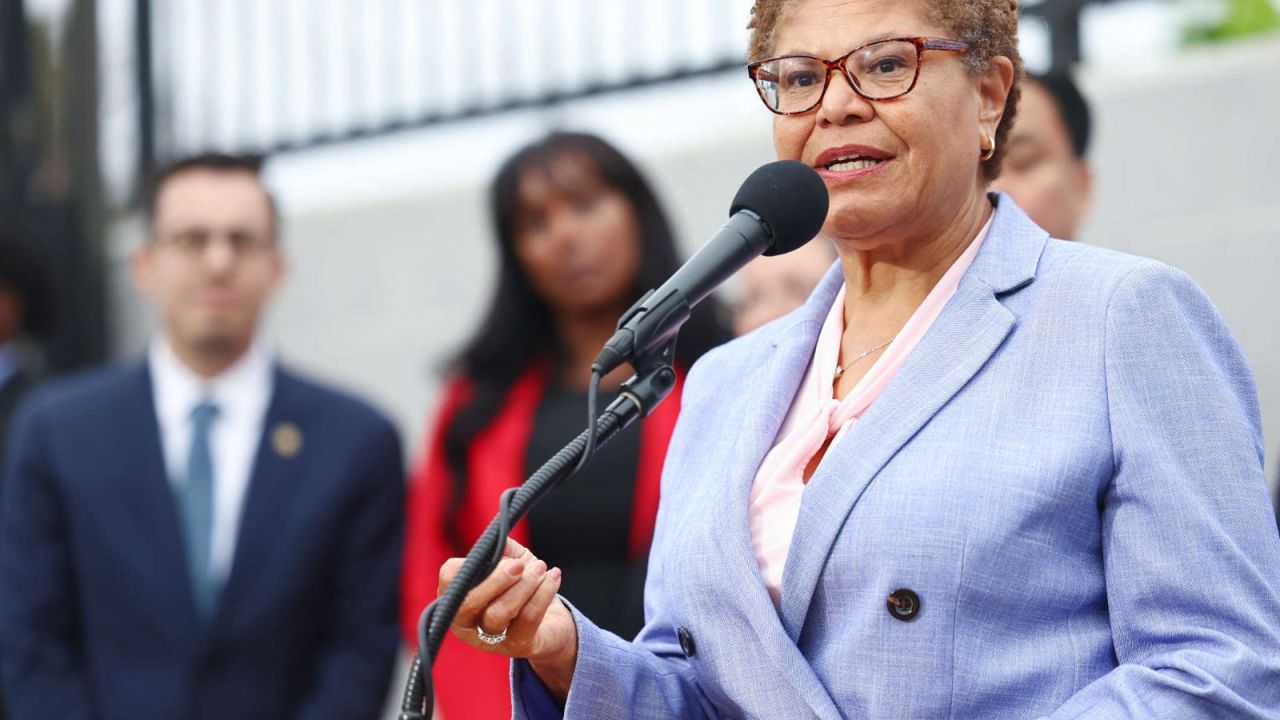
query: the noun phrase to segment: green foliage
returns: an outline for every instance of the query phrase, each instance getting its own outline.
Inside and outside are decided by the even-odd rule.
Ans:
[[[1216,24],[1196,26],[1187,29],[1184,35],[1184,42],[1191,44],[1219,42],[1237,38],[1280,30],[1280,16],[1270,0],[1230,0],[1230,12],[1222,22]]]

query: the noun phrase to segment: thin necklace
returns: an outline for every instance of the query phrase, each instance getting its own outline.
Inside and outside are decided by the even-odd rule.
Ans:
[[[833,379],[838,380],[841,376],[847,367],[849,367],[860,360],[886,347],[896,338],[896,335],[883,343],[861,353],[856,356],[843,365],[837,364]]]

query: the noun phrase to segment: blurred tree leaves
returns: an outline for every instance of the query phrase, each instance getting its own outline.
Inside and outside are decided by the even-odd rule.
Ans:
[[[1200,44],[1227,41],[1237,38],[1280,30],[1280,16],[1271,0],[1229,0],[1229,9],[1226,18],[1219,23],[1192,26],[1184,32],[1184,42],[1188,44]]]

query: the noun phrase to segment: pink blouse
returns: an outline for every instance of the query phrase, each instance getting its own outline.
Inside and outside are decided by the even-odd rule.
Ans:
[[[805,489],[804,470],[826,440],[833,437],[831,448],[839,442],[890,382],[953,295],[977,253],[989,229],[990,219],[967,249],[954,262],[875,363],[843,400],[834,399],[834,381],[844,324],[845,286],[841,287],[821,329],[813,357],[778,435],[780,439],[765,457],[754,480],[749,507],[750,534],[762,576],[776,607],[780,607],[783,571]]]

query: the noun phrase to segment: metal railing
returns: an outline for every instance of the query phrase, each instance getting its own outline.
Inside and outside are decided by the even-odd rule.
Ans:
[[[156,146],[145,153],[167,156],[209,148],[272,153],[448,122],[525,107],[543,106],[579,97],[718,72],[743,64],[748,0],[517,0],[138,0],[140,85],[152,85],[143,136],[153,132]]]
[[[584,97],[736,70],[744,66],[750,0],[162,0],[135,0],[139,175],[162,159],[209,149],[267,154],[303,149],[526,108],[544,107]],[[1085,0],[1045,0],[1024,5],[1023,13],[1043,19],[1050,29],[1053,67],[1067,67],[1079,59],[1078,18]]]

